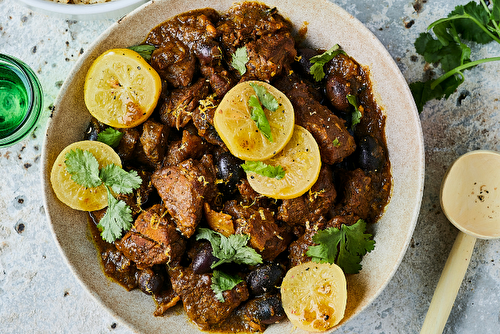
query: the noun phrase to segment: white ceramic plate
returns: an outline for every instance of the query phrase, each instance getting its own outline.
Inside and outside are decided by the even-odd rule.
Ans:
[[[65,18],[67,19],[84,20],[107,19],[118,19],[150,0],[116,0],[108,2],[96,4],[68,4],[58,3],[54,1],[46,0],[21,0],[24,4],[34,11],[38,11],[47,14]]]
[[[337,43],[360,63],[369,67],[375,97],[386,114],[386,135],[392,169],[393,181],[392,198],[383,217],[374,227],[376,249],[364,257],[362,272],[348,277],[348,304],[345,317],[339,326],[346,323],[370,304],[386,286],[398,267],[405,253],[414,230],[422,198],[424,169],[424,152],[423,139],[418,114],[408,86],[391,56],[373,34],[358,21],[339,7],[325,0],[267,0],[268,5],[277,7],[281,14],[290,19],[298,29],[307,23],[307,38],[311,46],[327,49]],[[139,291],[126,292],[122,287],[109,281],[102,273],[97,253],[88,238],[86,213],[74,211],[57,200],[51,188],[49,180],[50,169],[56,157],[65,146],[81,139],[90,118],[83,101],[84,77],[92,61],[100,54],[110,48],[125,47],[142,42],[150,29],[176,14],[197,8],[211,7],[225,12],[232,4],[233,0],[170,0],[166,1],[153,1],[135,10],[103,33],[79,60],[65,82],[55,103],[54,115],[49,123],[43,150],[43,164],[42,179],[44,190],[46,211],[55,237],[63,255],[71,269],[89,292],[108,310],[135,331],[146,333],[199,333],[197,327],[189,322],[184,312],[173,310],[163,317],[153,317],[155,306],[151,298]],[[293,326],[287,321],[269,327],[266,333],[289,333]]]

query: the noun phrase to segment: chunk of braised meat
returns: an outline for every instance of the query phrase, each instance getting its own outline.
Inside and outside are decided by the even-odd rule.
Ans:
[[[354,59],[347,55],[340,53],[325,65],[326,77],[326,94],[333,106],[340,111],[348,111],[351,107],[347,99],[347,94],[357,95],[358,91],[366,81],[364,72],[362,68]]]
[[[222,234],[227,237],[235,233],[234,225],[233,221],[232,216],[223,212],[217,211],[212,209],[209,204],[205,202],[204,205],[204,215],[208,225],[213,230]]]
[[[219,14],[213,9],[207,8],[205,9],[195,10],[181,14],[170,19],[155,28],[151,30],[145,42],[159,47],[171,41],[180,41],[190,50],[196,55],[202,65],[212,65],[219,64],[222,58],[218,44],[215,39],[217,32],[214,24],[219,20]]]
[[[251,186],[247,179],[243,177],[237,185],[238,190],[241,196],[241,204],[246,205],[269,206],[271,201],[273,200],[263,195],[256,192]]]
[[[118,130],[123,133],[123,135],[116,149],[117,154],[118,154],[122,161],[127,161],[134,158],[134,154],[137,145],[140,139],[140,132],[135,128],[127,128],[123,129]]]
[[[137,269],[134,263],[113,246],[111,245],[101,252],[101,256],[103,267],[105,274],[112,278],[116,280],[129,291],[137,287],[138,283],[136,279],[136,275]]]
[[[213,325],[220,323],[230,315],[232,311],[238,307],[243,301],[247,300],[249,296],[245,280],[241,282],[232,289],[223,292],[224,302],[219,301],[216,297],[211,287],[212,283],[212,274],[194,274],[191,269],[187,268],[177,267],[169,271],[173,289],[181,297],[185,311],[189,318],[204,330],[208,329]]]
[[[224,203],[224,211],[233,216],[235,229],[235,234],[244,234],[250,236],[249,246],[255,249],[262,256],[263,260],[273,260],[281,253],[286,250],[287,246],[291,240],[291,234],[288,227],[278,221],[275,221],[273,212],[269,208],[263,207],[258,207],[242,206],[235,199]]]
[[[300,125],[307,129],[313,135],[317,142],[320,149],[322,161],[328,164],[340,162],[346,157],[352,154],[356,148],[356,144],[353,137],[348,131],[345,125],[345,121],[338,117],[325,106],[315,99],[313,95],[309,90],[308,85],[294,76],[287,76],[273,83],[280,90],[290,99],[295,111],[296,124]]]
[[[221,65],[216,65],[214,66],[202,66],[200,70],[202,75],[208,80],[213,91],[217,97],[221,98],[236,84],[236,80],[231,73],[227,70]]]
[[[152,177],[152,182],[163,201],[165,206],[174,219],[178,228],[185,237],[190,238],[195,232],[196,228],[200,221],[202,216],[203,204],[206,201],[210,202],[216,194],[214,183],[215,179],[215,170],[211,155],[205,155],[200,161],[189,159],[184,161],[178,165],[172,166],[167,166],[157,170]]]
[[[282,32],[292,32],[292,27],[291,23],[278,14],[276,8],[272,8],[260,3],[255,3],[243,2],[232,6],[221,19],[217,26],[217,31],[221,38],[222,46],[228,55],[233,54],[237,48],[241,47],[251,41],[257,40],[260,36]]]
[[[164,100],[160,108],[160,118],[163,123],[171,127],[178,129],[184,127],[192,119],[192,112],[199,106],[199,101],[205,99],[209,94],[210,87],[203,77],[190,86],[183,88],[174,89],[170,93]]]
[[[243,76],[243,80],[250,79],[254,79],[269,82],[274,78],[284,73],[288,73],[295,58],[296,54],[295,43],[293,38],[290,33],[279,33],[277,34],[270,34],[264,35],[255,41],[252,41],[246,44],[248,58],[249,60],[246,64],[247,71]]]
[[[169,166],[173,166],[178,164],[185,160],[190,158],[197,159],[201,158],[207,150],[208,146],[206,142],[193,131],[189,129],[185,128],[182,132],[182,139],[180,140],[170,142],[168,146],[166,156],[164,161],[164,165]]]
[[[164,43],[151,54],[151,66],[157,71],[161,78],[167,81],[169,85],[176,88],[190,86],[197,68],[196,58],[186,46],[182,42],[175,40],[171,40]]]
[[[290,265],[291,267],[299,265],[299,264],[311,261],[310,257],[306,255],[306,253],[310,246],[315,244],[312,238],[318,230],[322,230],[326,228],[327,224],[326,218],[322,217],[317,221],[307,222],[306,226],[305,231],[298,239],[290,243],[288,248]]]
[[[84,140],[89,140],[96,141],[98,138],[98,134],[103,131],[108,127],[104,124],[100,122],[94,117],[92,117],[87,128],[84,133]]]
[[[341,181],[343,191],[341,195],[342,197],[340,203],[335,208],[334,212],[341,215],[350,214],[355,214],[361,218],[370,220],[372,211],[372,204],[376,196],[376,195],[371,183],[371,177],[367,175],[359,168],[352,171],[348,171],[340,172],[339,178]]]
[[[156,304],[156,308],[154,312],[154,316],[160,316],[164,315],[166,311],[177,304],[181,299],[179,295],[175,292],[171,286],[170,282],[168,282],[167,288],[162,289],[159,293],[155,293],[152,297]]]
[[[137,155],[140,161],[155,169],[162,163],[164,156],[169,134],[170,128],[164,124],[148,119],[142,126],[142,132],[140,138],[140,145],[137,145],[141,153]]]
[[[152,207],[148,210],[143,212],[139,215],[130,231],[126,233],[124,237],[115,243],[117,249],[123,253],[126,257],[135,262],[138,268],[142,269],[150,267],[157,264],[170,264],[175,265],[179,262],[181,257],[185,250],[186,243],[182,236],[177,232],[175,224],[166,211],[158,204]]]
[[[209,143],[225,148],[226,147],[224,143],[218,134],[213,125],[213,120],[215,112],[220,101],[216,101],[214,95],[210,95],[205,99],[199,101],[199,105],[192,113],[192,120],[194,124],[198,131],[198,135],[205,139]]]
[[[322,165],[318,179],[308,192],[299,197],[292,199],[284,199],[278,210],[277,218],[285,222],[290,225],[305,225],[306,221],[316,221],[322,216],[326,215],[331,208],[336,198],[336,192],[331,170],[328,166]]]

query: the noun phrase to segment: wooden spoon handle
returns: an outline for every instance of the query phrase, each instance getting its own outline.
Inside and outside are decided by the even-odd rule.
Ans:
[[[437,334],[442,332],[446,323],[467,268],[472,254],[476,239],[475,237],[459,232],[453,246],[440,277],[421,330],[420,334]]]

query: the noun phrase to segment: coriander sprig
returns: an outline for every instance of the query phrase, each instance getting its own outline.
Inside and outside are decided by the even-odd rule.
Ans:
[[[484,0],[480,0],[480,4],[472,1],[463,6],[458,6],[445,18],[440,19],[430,24],[427,30],[433,32],[436,38],[429,32],[421,33],[414,44],[417,52],[424,57],[425,61],[429,63],[439,63],[444,73],[436,79],[411,83],[410,87],[419,112],[423,110],[424,105],[429,101],[436,99],[449,98],[465,80],[464,71],[478,65],[494,61],[499,61],[500,57],[490,57],[471,61],[472,49],[464,42],[474,42],[480,44],[486,44],[494,41],[500,44],[500,0],[493,0],[491,9]]]
[[[317,262],[322,262],[335,263],[341,267],[346,274],[353,274],[358,273],[361,269],[361,260],[364,255],[374,249],[375,242],[372,238],[372,235],[366,233],[366,223],[363,219],[359,219],[356,223],[350,226],[344,224],[339,228],[333,227],[323,230],[319,230],[313,237],[313,241],[318,245],[310,246],[305,255],[312,257],[312,261]]]
[[[211,230],[207,228],[199,228],[196,240],[205,239],[209,241],[212,247],[213,252],[211,254],[220,260],[211,264],[211,270],[222,264],[233,262],[239,264],[255,265],[261,263],[262,263],[262,257],[252,248],[246,245],[250,238],[248,235],[240,234],[234,234],[226,237],[220,233]]]
[[[107,190],[108,206],[105,214],[97,226],[101,229],[101,237],[106,241],[110,243],[121,237],[122,231],[127,231],[131,228],[133,220],[130,207],[124,201],[114,198],[113,193],[129,194],[135,189],[139,188],[142,182],[141,178],[136,171],[127,172],[115,164],[110,164],[100,169],[98,161],[90,151],[78,149],[69,151],[65,156],[66,169],[74,182],[87,188],[95,188],[104,185]]]

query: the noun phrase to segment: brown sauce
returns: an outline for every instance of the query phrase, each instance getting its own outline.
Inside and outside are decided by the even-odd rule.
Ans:
[[[128,290],[138,288],[151,295],[157,306],[156,316],[167,315],[174,304],[183,304],[191,320],[203,330],[224,332],[263,331],[270,324],[284,319],[278,288],[262,293],[250,286],[255,270],[285,271],[292,266],[310,260],[304,254],[311,242],[305,235],[312,232],[309,227],[324,228],[340,223],[353,224],[360,218],[374,224],[380,217],[390,198],[391,186],[390,162],[385,137],[385,116],[373,97],[368,71],[347,55],[337,56],[325,66],[326,78],[317,83],[307,72],[309,58],[322,52],[303,47],[302,42],[307,40],[307,24],[303,25],[297,37],[291,34],[292,24],[279,15],[278,10],[259,3],[244,3],[222,14],[208,8],[184,13],[154,28],[144,42],[157,48],[150,61],[164,81],[165,87],[157,108],[150,119],[148,125],[126,130],[117,152],[122,157],[124,168],[141,171],[144,181],[140,191],[123,199],[131,205],[136,223],[130,232],[112,244],[103,241],[96,226],[103,212],[90,213],[89,226],[93,241],[100,255],[104,273]],[[246,185],[244,174],[238,174],[238,160],[231,158],[211,124],[211,113],[227,90],[243,80],[260,80],[270,82],[288,95],[303,126],[313,131],[324,157],[322,173],[312,191],[295,200],[271,200],[258,196]],[[196,241],[193,232],[198,227],[211,227],[206,217],[210,214],[229,220],[231,232],[251,235],[250,244],[265,260],[263,265],[250,266],[235,265],[227,270],[245,279],[230,291],[225,291],[226,304],[215,302],[210,286],[211,272],[202,272],[194,268],[197,256],[206,250],[207,243]],[[246,73],[242,75],[233,68],[228,60],[235,50],[246,45],[249,56]],[[155,179],[160,171],[171,173],[179,171],[179,181],[186,175],[197,175],[184,185],[159,184]],[[353,106],[345,102],[346,93],[356,96],[362,116],[358,124],[352,125]],[[181,203],[171,196],[172,188],[185,195],[187,189],[198,196]],[[87,135],[91,137],[106,127],[93,122]],[[154,256],[143,250],[147,248],[160,254]],[[343,155],[337,155],[337,147],[342,145]],[[325,126],[319,130],[313,125],[319,122]],[[342,130],[338,133],[331,132],[334,126]],[[224,232],[228,226],[216,226]],[[175,212],[172,202],[181,210]],[[264,225],[262,218],[269,217]],[[202,179],[202,186],[195,181]]]

